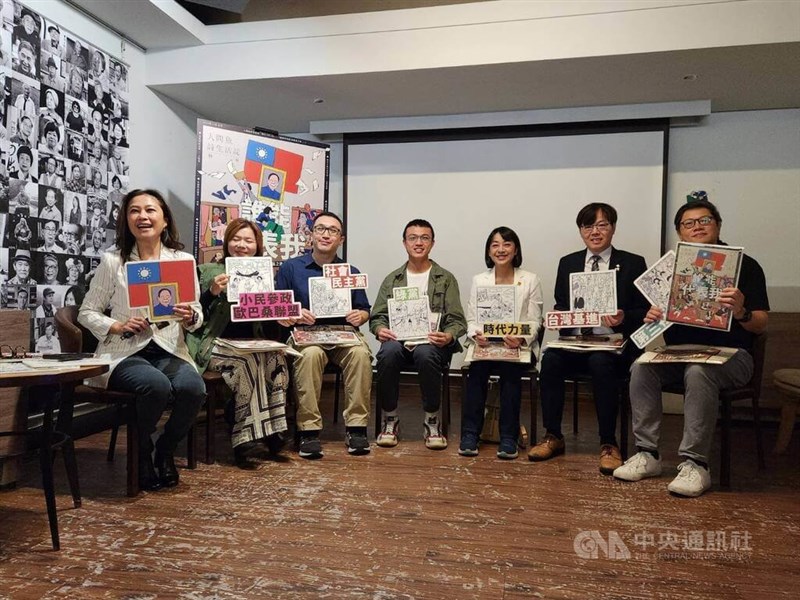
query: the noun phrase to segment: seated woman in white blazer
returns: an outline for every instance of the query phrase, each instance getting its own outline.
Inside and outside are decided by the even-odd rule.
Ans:
[[[139,435],[139,481],[141,489],[153,490],[177,485],[179,477],[173,458],[174,451],[194,422],[205,395],[205,385],[187,349],[184,339],[184,330],[192,331],[202,326],[202,310],[199,302],[175,305],[172,313],[182,319],[159,322],[157,326],[150,323],[143,309],[128,309],[126,280],[123,266],[127,261],[173,259],[192,259],[191,255],[184,252],[172,214],[162,195],[154,190],[137,190],[130,191],[123,199],[116,231],[116,247],[104,253],[79,312],[79,322],[86,327],[100,340],[97,356],[111,361],[110,373],[89,382],[93,385],[136,394]],[[155,465],[152,454],[154,446],[151,437],[161,416],[171,399],[173,407],[163,433],[155,446]],[[195,277],[196,298],[200,297],[198,281]],[[109,306],[110,317],[103,313]]]
[[[519,236],[508,227],[497,227],[488,235],[485,248],[485,260],[488,270],[473,277],[467,309],[468,335],[471,342],[480,346],[487,346],[490,342],[483,334],[483,327],[478,323],[477,288],[499,285],[513,286],[515,303],[514,322],[529,325],[529,331],[524,335],[515,336],[507,335],[501,339],[506,348],[520,348],[531,351],[530,355],[535,356],[537,349],[537,334],[542,322],[542,293],[538,276],[519,268],[522,263],[522,252]],[[459,454],[463,456],[474,456],[478,454],[478,443],[483,424],[488,381],[493,372],[500,376],[500,445],[496,455],[503,459],[514,459],[518,456],[517,443],[520,428],[521,380],[522,374],[529,364],[519,362],[483,360],[470,362],[466,396],[462,408],[461,438]]]

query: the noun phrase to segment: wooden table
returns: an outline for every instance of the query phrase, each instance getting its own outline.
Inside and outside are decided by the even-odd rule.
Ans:
[[[43,409],[43,419],[41,431],[0,432],[1,437],[22,435],[38,437],[43,485],[53,547],[56,551],[60,549],[53,475],[53,449],[62,448],[70,488],[75,508],[80,507],[81,500],[73,441],[70,435],[73,407],[73,394],[75,386],[85,379],[100,375],[108,371],[108,365],[94,365],[92,366],[74,366],[57,370],[37,370],[29,372],[0,374],[0,387],[18,387],[26,389],[28,401],[35,399],[41,401]],[[54,428],[53,414],[57,397],[60,397],[58,426]],[[69,363],[58,363],[59,367],[63,367]]]

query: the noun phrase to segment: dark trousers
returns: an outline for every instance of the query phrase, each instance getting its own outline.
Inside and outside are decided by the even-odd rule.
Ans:
[[[424,344],[416,346],[413,351],[406,349],[401,342],[390,340],[382,343],[377,355],[376,376],[376,387],[377,399],[383,411],[395,411],[398,405],[400,372],[412,364],[419,374],[419,381],[424,411],[433,413],[439,410],[441,399],[441,382],[442,370],[450,361],[452,351],[450,347],[440,348],[432,344]]]
[[[483,427],[487,391],[489,378],[493,373],[499,375],[500,383],[500,412],[499,427],[501,440],[508,439],[515,442],[519,436],[520,426],[521,384],[522,374],[529,365],[511,362],[491,361],[477,361],[470,364],[467,382],[467,393],[462,405],[461,437],[468,433],[479,437]]]
[[[157,445],[160,451],[171,454],[190,429],[205,398],[205,385],[202,378],[193,365],[171,354],[152,343],[137,353],[126,358],[115,368],[110,377],[108,389],[132,393],[137,396],[136,412],[140,438],[140,453],[142,457],[149,455],[153,448],[151,436],[156,429],[159,419],[171,400],[173,405],[171,413]]]
[[[557,437],[562,437],[561,425],[564,407],[565,379],[576,373],[590,374],[599,428],[600,443],[617,445],[616,438],[616,429],[619,398],[619,374],[623,372],[628,361],[626,357],[602,351],[581,353],[549,348],[543,354],[541,366],[540,383],[543,423],[547,432]]]

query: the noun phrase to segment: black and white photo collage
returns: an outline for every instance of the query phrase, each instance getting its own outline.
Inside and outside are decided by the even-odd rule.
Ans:
[[[47,353],[61,350],[52,323],[56,308],[72,304],[80,305],[103,250],[113,245],[120,204],[129,186],[128,103],[128,67],[18,1],[0,0],[0,159],[0,308],[30,308],[33,351]]]

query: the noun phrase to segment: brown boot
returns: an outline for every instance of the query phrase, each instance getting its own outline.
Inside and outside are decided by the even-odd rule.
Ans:
[[[546,434],[543,440],[539,443],[531,448],[528,453],[528,457],[530,461],[542,461],[547,460],[555,456],[563,454],[565,450],[565,443],[563,439],[559,439],[550,434]]]
[[[610,444],[605,444],[601,446],[599,466],[600,472],[605,475],[612,475],[615,469],[622,465],[622,461],[620,451],[618,447]]]

